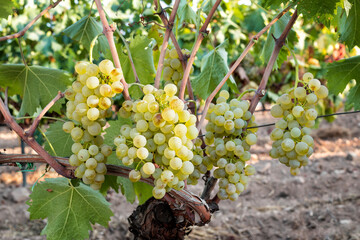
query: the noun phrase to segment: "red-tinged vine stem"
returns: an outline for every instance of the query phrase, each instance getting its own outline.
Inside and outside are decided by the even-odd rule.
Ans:
[[[262,79],[256,92],[254,96],[251,101],[250,108],[249,106],[249,111],[253,114],[257,105],[261,98],[265,95],[266,91],[265,89],[269,78],[279,53],[281,49],[285,43],[286,38],[295,22],[298,16],[297,12],[297,8],[292,16],[281,35],[278,39],[275,39],[275,46],[271,56],[267,65],[264,72]]]
[[[207,34],[208,33],[206,29],[210,22],[217,8],[221,2],[221,0],[217,0],[211,9],[202,27],[200,28],[198,36],[194,45],[189,59],[185,70],[184,71],[183,78],[181,82],[181,85],[179,94],[179,98],[183,100],[184,98],[185,90],[193,63],[195,59],[196,54],[200,46],[202,41]]]
[[[169,38],[171,34],[174,22],[176,15],[180,2],[180,0],[176,0],[174,4],[173,9],[170,16],[169,20],[166,26],[166,30],[162,45],[158,64],[157,69],[154,85],[155,88],[159,88],[161,75],[162,73],[163,64],[168,44]]]
[[[115,30],[114,27],[110,26],[107,20],[106,15],[102,6],[101,1],[102,0],[95,0],[95,3],[97,7],[98,11],[103,27],[103,32],[106,37],[109,44],[110,51],[112,55],[115,67],[120,68],[122,72],[122,70],[119,58],[115,44],[113,34]],[[131,99],[128,91],[128,86],[124,78],[122,78],[121,81],[124,86],[124,90],[123,93],[124,97],[127,101]]]
[[[265,70],[261,81],[259,87],[251,101],[250,108],[249,106],[249,111],[253,114],[254,111],[257,105],[260,100],[265,94],[265,89],[271,72],[276,61],[278,55],[285,42],[287,36],[295,22],[298,16],[297,11],[296,9],[281,35],[278,39],[275,39],[275,46],[271,56]],[[213,203],[218,204],[220,201],[219,196],[218,198],[217,193],[208,203],[209,205]]]
[[[170,33],[170,37],[178,54],[179,58],[180,62],[181,61],[183,69],[185,70],[186,69],[187,61],[187,56],[184,55],[174,34],[172,30]],[[165,13],[162,8],[160,2],[159,4],[157,0],[154,0],[155,10],[160,12],[158,14],[160,18],[165,26],[168,26],[168,20],[166,16],[165,17]],[[194,100],[194,96],[192,87],[190,81],[187,81],[187,88],[190,100]],[[190,102],[189,108],[193,110],[192,111],[194,114],[196,105],[192,102]]]
[[[180,205],[186,204],[189,208],[195,211],[200,217],[201,221],[195,224],[199,225],[203,225],[209,222],[211,218],[210,210],[205,202],[199,197],[195,196],[191,193],[185,190],[178,191],[173,189],[166,194],[164,198],[169,204]],[[39,155],[30,154],[26,155],[22,154],[0,154],[0,164],[25,163],[49,163],[43,156]],[[124,166],[120,166],[108,164],[106,164],[107,170],[107,175],[118,176],[128,178],[129,173],[132,169]],[[70,165],[67,158],[61,157],[52,157],[61,167],[65,168],[68,172],[72,172],[76,169]],[[144,182],[148,184],[153,185],[153,178],[142,178],[138,181]],[[64,175],[58,172],[59,174]]]
[[[56,97],[50,102],[47,105],[40,113],[35,119],[32,124],[28,130],[27,132],[26,130],[26,135],[30,136],[34,136],[33,135],[40,122],[43,117],[56,102],[60,99],[64,97],[64,93],[63,93],[60,91],[58,91],[58,93]]]
[[[42,148],[42,146],[37,143],[33,136],[26,133],[23,128],[18,125],[15,120],[11,115],[8,108],[5,105],[2,99],[0,97],[0,111],[2,114],[4,118],[5,123],[27,144],[39,154],[55,171],[64,176],[68,178],[74,178],[73,172],[67,169],[56,161],[49,153]],[[51,105],[49,108],[56,102],[54,101],[48,104],[48,106]]]
[[[45,14],[51,9],[57,6],[62,0],[59,0],[51,4],[45,9],[41,12],[31,21],[20,31],[14,34],[9,35],[1,37],[0,36],[0,41],[3,41],[16,38],[22,37],[31,26],[41,17]]]
[[[290,10],[291,6],[290,6],[286,8],[281,12],[269,23],[260,31],[255,35],[252,38],[242,53],[236,61],[232,66],[229,71],[219,84],[209,96],[206,100],[201,118],[198,124],[198,129],[201,129],[203,123],[205,119],[207,111],[213,99],[223,86],[231,75],[237,68],[242,61],[249,52],[251,48],[255,45],[257,41],[260,37],[263,34],[275,23],[284,15]]]

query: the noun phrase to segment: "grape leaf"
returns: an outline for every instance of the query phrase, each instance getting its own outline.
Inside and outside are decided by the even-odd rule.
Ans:
[[[64,34],[69,37],[73,40],[80,42],[89,52],[90,49],[90,45],[93,39],[98,35],[102,33],[103,29],[102,24],[98,22],[95,18],[89,15],[80,19],[80,20],[70,26],[63,31]],[[109,49],[109,46],[105,36],[102,35],[98,37],[97,43],[94,47],[93,52],[93,57],[97,60],[100,56],[99,52],[106,53],[106,50]]]
[[[89,238],[89,230],[91,230],[91,224],[98,223],[106,227],[110,219],[113,214],[108,205],[110,205],[100,193],[81,183],[75,187],[71,184],[69,180],[64,178],[56,178],[52,179],[47,179],[43,182],[38,183],[34,189],[27,204],[29,205],[30,219],[43,219],[48,218],[47,224],[41,233],[47,235],[47,239],[51,240],[84,239]]]
[[[120,130],[121,126],[127,124],[131,126],[132,124],[132,122],[130,118],[127,119],[121,118],[119,116],[118,120],[112,120],[108,121],[109,127],[105,129],[104,142],[106,144],[110,146],[115,146],[113,142],[115,137],[116,137],[120,134]]]
[[[309,19],[311,18],[316,21],[318,21],[324,23],[328,22],[335,16],[334,12],[335,13],[337,5],[340,1],[341,0],[325,0],[327,1],[321,0],[301,0],[298,2],[298,6],[297,8],[299,12],[299,14],[302,13],[305,19]]]
[[[201,65],[201,73],[197,76],[192,79],[192,86],[196,94],[202,99],[206,99],[217,86],[224,77],[229,70],[227,63],[227,53],[223,46],[227,44],[226,40],[225,42],[218,46],[203,57]],[[227,82],[233,91],[238,92],[234,79],[233,79],[231,75]]]
[[[117,180],[118,177],[117,176],[109,175],[105,175],[105,180],[102,184],[100,191],[103,195],[106,195],[108,190],[111,188],[113,189],[118,193],[120,185]]]
[[[349,81],[353,79],[357,81],[358,86],[360,82],[360,56],[356,56],[350,58],[344,59],[331,63],[326,66],[327,71],[326,76],[328,80],[328,87],[330,92],[336,95],[344,90]]]
[[[198,22],[198,17],[197,15],[187,1],[188,0],[181,0],[177,14],[177,15],[179,19],[179,24],[182,25],[183,23],[184,22],[191,23],[196,25]]]
[[[265,64],[268,62],[274,49],[275,45],[275,41],[272,36],[279,38],[284,30],[291,17],[289,13],[286,13],[283,17],[278,20],[270,29],[268,33],[267,39],[263,47],[263,49],[261,54],[261,58]],[[279,53],[277,60],[274,65],[274,69],[275,69],[279,68],[284,61],[286,61],[289,54],[289,52],[284,46]],[[291,30],[288,35],[286,41],[290,49],[291,48],[292,49],[294,45],[298,40],[297,41],[296,33],[292,30]]]
[[[51,144],[55,151],[54,155],[62,157],[68,157],[72,154],[71,149],[71,147],[73,143],[73,141],[70,134],[64,132],[62,128],[63,122],[57,121],[57,122],[50,124],[45,134],[46,135],[48,140]],[[46,140],[45,143],[44,149],[50,153],[52,155],[53,151],[50,145]]]
[[[280,7],[281,3],[286,3],[289,1],[287,0],[265,0],[263,1],[262,1],[261,5],[265,7],[266,8],[270,7],[274,9],[276,9]]]
[[[202,2],[201,7],[202,11],[207,14],[209,14],[210,11],[215,4],[217,0],[206,0]],[[219,5],[217,9],[218,10],[222,10],[221,5]]]
[[[150,185],[146,183],[142,182],[137,182],[133,183],[136,196],[138,197],[139,203],[140,205],[144,203],[150,198],[153,196],[152,193],[153,186]]]
[[[154,65],[153,57],[152,53],[153,51],[149,44],[153,41],[145,36],[138,35],[130,40],[129,49],[130,47],[131,54],[140,83],[145,84],[149,84],[153,83],[156,71]],[[135,78],[133,72],[128,55],[125,53],[125,49],[122,45],[118,44],[116,46],[118,51],[122,69],[123,69],[124,76],[127,83],[131,83],[135,82]],[[108,58],[110,58],[111,54],[109,50],[107,53]]]
[[[360,1],[358,0],[352,0],[354,1],[349,1],[353,4],[349,12],[348,17],[346,14],[342,14],[340,18],[339,31],[340,38],[339,39],[340,42],[344,42],[351,50],[355,45],[360,46]]]
[[[148,38],[151,39],[152,39],[152,38],[156,40],[157,46],[161,46],[163,42],[163,34],[160,27],[157,25],[153,25],[148,32]]]
[[[131,203],[135,203],[134,202],[136,198],[136,195],[134,187],[134,184],[127,178],[122,177],[118,177],[118,182],[121,186],[121,190],[122,194],[126,197],[127,201]]]
[[[353,105],[354,109],[356,110],[360,110],[360,81],[352,88],[351,88],[347,97],[346,104],[349,105]]]
[[[71,82],[69,76],[65,71],[37,66],[26,66],[22,64],[5,64],[0,66],[0,85],[3,87],[9,87],[9,95],[19,94],[23,98],[19,114],[21,117],[27,113],[31,115],[35,112],[38,107],[44,108],[58,93],[58,91],[64,91]],[[60,113],[61,104],[65,102],[61,98],[50,110],[50,112],[54,111]]]
[[[0,18],[7,18],[11,13],[12,15],[12,9],[14,6],[14,4],[12,0],[3,0],[5,1],[1,1],[0,8]]]

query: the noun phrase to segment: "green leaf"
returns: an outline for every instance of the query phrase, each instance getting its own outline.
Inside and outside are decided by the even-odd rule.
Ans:
[[[148,38],[151,39],[155,39],[155,40],[157,44],[157,46],[161,46],[163,42],[163,34],[161,29],[160,26],[156,25],[152,25],[152,26],[148,32]]]
[[[105,175],[105,180],[102,185],[100,191],[103,195],[106,195],[108,190],[111,188],[115,190],[115,192],[119,193],[119,189],[120,185],[117,180],[118,177],[117,176],[109,175]]]
[[[196,25],[198,21],[198,17],[190,5],[187,1],[188,0],[181,0],[177,14],[177,15],[179,19],[179,24],[182,25],[183,23],[183,22],[195,24]]]
[[[311,18],[316,21],[324,23],[329,22],[333,17],[334,19],[337,4],[341,1],[339,0],[325,0],[327,1],[321,0],[300,0],[297,8],[299,12],[299,14],[302,13],[305,19],[309,19]]]
[[[115,137],[116,137],[120,134],[120,130],[121,126],[127,124],[131,126],[132,126],[132,122],[130,118],[127,119],[121,118],[120,117],[116,120],[112,120],[108,121],[109,127],[105,129],[104,142],[106,144],[110,146],[114,146],[114,144],[113,142]]]
[[[136,196],[138,197],[139,203],[140,205],[144,203],[150,198],[154,195],[152,195],[153,186],[150,185],[146,183],[140,182],[137,182],[133,183]]]
[[[91,224],[98,223],[106,227],[110,219],[113,214],[108,205],[110,205],[100,193],[81,183],[76,187],[70,184],[70,180],[63,178],[56,178],[52,179],[47,179],[43,182],[37,184],[27,203],[29,205],[30,219],[48,219],[47,224],[41,233],[47,235],[47,239],[51,240],[84,239],[89,238],[89,230],[92,229]]]
[[[283,17],[278,20],[270,29],[265,43],[261,54],[261,58],[265,64],[266,63],[268,62],[274,49],[275,45],[275,41],[273,37],[279,38],[284,30],[291,17],[289,13],[286,13]],[[283,62],[287,60],[288,55],[290,54],[288,50],[284,47],[283,47],[280,52],[274,65],[274,69],[276,69],[280,67]],[[293,48],[294,45],[297,40],[296,33],[292,30],[291,30],[288,35],[286,41],[289,47],[289,48]]]
[[[360,84],[358,81],[355,87],[351,88],[347,97],[346,104],[349,105],[353,105],[354,109],[356,110],[360,110]]]
[[[275,9],[279,8],[282,3],[286,3],[289,1],[287,0],[264,0],[262,4],[260,4],[266,8],[270,7],[274,9]]]
[[[71,147],[73,143],[73,141],[70,134],[64,132],[62,128],[63,122],[57,121],[57,122],[50,124],[45,134],[54,149],[56,154],[54,155],[62,157],[68,157],[72,154],[71,149]],[[44,149],[50,153],[51,154],[54,152],[47,141],[45,141],[45,144]]]
[[[149,44],[153,41],[145,36],[136,35],[135,38],[130,39],[129,47],[131,52],[131,54],[140,83],[145,84],[149,84],[153,83],[156,71],[155,69],[152,52],[152,49]],[[135,82],[135,78],[133,72],[129,58],[127,52],[125,54],[126,48],[119,44],[116,45],[120,60],[121,66],[123,70],[124,76],[127,83],[131,83]],[[111,57],[111,54],[108,50],[107,56]]]
[[[204,13],[209,14],[210,11],[215,4],[217,0],[204,0],[201,5],[201,8]],[[221,6],[219,5],[217,9],[217,10],[221,10]]]
[[[345,43],[351,50],[355,45],[360,46],[360,1],[358,0],[352,0],[354,1],[349,1],[353,4],[349,12],[348,17],[346,14],[342,14],[340,18],[339,29],[339,34],[340,36],[339,41]]]
[[[90,49],[90,45],[93,39],[98,35],[102,33],[103,29],[102,24],[98,22],[95,18],[88,16],[84,17],[64,30],[63,33],[72,39],[72,40],[80,42],[89,52]],[[106,50],[109,49],[108,43],[104,35],[98,37],[97,43],[94,47],[93,52],[93,57],[97,60],[100,56],[99,52],[103,52],[105,54]]]
[[[328,64],[326,68],[327,70],[326,77],[328,80],[328,87],[330,92],[336,95],[344,90],[346,86],[350,80],[355,79],[359,86],[360,80],[360,56],[344,59]]]
[[[225,41],[224,43],[218,46],[203,57],[201,65],[201,73],[197,76],[192,79],[192,86],[196,94],[202,99],[206,99],[217,86],[224,77],[229,70],[227,63],[227,53],[223,46],[228,42]],[[227,82],[229,86],[233,85],[233,91],[238,91],[235,82],[231,76]]]
[[[67,86],[71,84],[69,76],[65,71],[37,66],[26,66],[22,64],[8,64],[4,65],[0,65],[0,85],[3,87],[9,86],[9,95],[19,94],[22,98],[22,102],[19,114],[21,117],[27,113],[31,115],[35,112],[37,107],[44,108],[58,93],[58,91],[64,91]],[[61,104],[64,103],[63,98],[53,105],[49,112],[54,111],[60,113]]]
[[[118,177],[118,182],[121,186],[121,190],[122,194],[126,197],[127,201],[131,203],[135,203],[134,202],[136,198],[136,194],[134,188],[134,184],[127,178],[122,177]]]
[[[12,0],[2,0],[0,4],[0,18],[7,18],[11,13],[12,15],[12,9],[14,6],[14,4]]]

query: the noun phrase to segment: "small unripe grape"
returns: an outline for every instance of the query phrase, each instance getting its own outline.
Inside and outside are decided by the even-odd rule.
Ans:
[[[313,74],[309,72],[305,72],[307,73],[304,73],[303,77],[302,77],[304,82],[307,83],[312,79],[314,78]]]

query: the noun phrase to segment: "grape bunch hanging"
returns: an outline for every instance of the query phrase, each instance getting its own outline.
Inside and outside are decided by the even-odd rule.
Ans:
[[[77,80],[73,82],[71,87],[66,90],[65,95],[66,99],[69,100],[66,104],[66,117],[72,121],[64,122],[63,127],[64,132],[70,133],[74,143],[71,148],[72,154],[69,159],[69,165],[76,167],[75,176],[82,179],[85,184],[89,184],[92,188],[98,190],[101,186],[105,179],[106,169],[106,158],[111,155],[112,151],[111,147],[104,144],[104,140],[101,134],[102,130],[106,123],[106,118],[112,115],[110,108],[113,103],[112,97],[122,92],[124,87],[120,80],[124,77],[121,69],[115,68],[110,60],[103,60],[98,66],[88,62],[78,62],[74,68],[77,74]]]
[[[276,128],[271,133],[270,137],[273,141],[272,148],[269,154],[272,158],[279,159],[279,161],[289,167],[291,175],[298,175],[300,167],[308,165],[310,156],[313,153],[314,141],[310,135],[311,129],[315,125],[315,121],[318,115],[316,108],[318,101],[327,97],[328,95],[328,89],[317,79],[310,73],[305,73],[301,82],[303,86],[296,86],[278,98],[275,105],[271,108],[271,115],[276,118],[281,118],[275,123]]]
[[[185,181],[194,170],[193,157],[193,144],[192,140],[196,139],[198,135],[198,131],[196,127],[196,117],[188,111],[186,106],[183,101],[176,96],[177,88],[174,84],[167,84],[163,90],[154,88],[151,84],[143,87],[144,97],[140,100],[130,101],[124,101],[119,111],[121,117],[126,118],[131,118],[133,125],[126,124],[121,127],[119,136],[114,139],[114,143],[116,146],[116,154],[123,164],[134,168],[129,174],[130,181],[137,182],[141,177],[146,178],[153,177],[154,181],[153,196],[158,199],[164,197],[165,193],[173,188],[179,190],[185,187]]]

